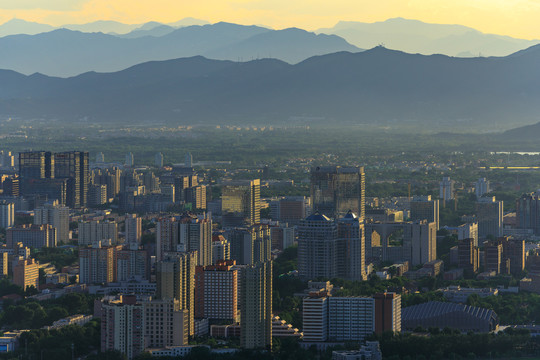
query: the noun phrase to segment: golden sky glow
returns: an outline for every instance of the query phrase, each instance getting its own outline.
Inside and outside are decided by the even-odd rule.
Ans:
[[[295,26],[309,30],[325,27],[331,27],[341,20],[369,22],[380,21],[395,17],[421,20],[425,22],[466,25],[487,33],[492,33],[528,39],[540,39],[540,0],[187,0],[0,0],[0,23],[16,18],[56,25],[92,22],[98,20],[114,20],[126,23],[142,23],[148,21],[172,22],[187,17],[194,17],[212,22],[225,21],[243,24],[258,24],[267,25],[277,29]]]

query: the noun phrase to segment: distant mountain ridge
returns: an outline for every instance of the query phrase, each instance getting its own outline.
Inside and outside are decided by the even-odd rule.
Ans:
[[[302,124],[321,123],[328,125],[389,124],[415,124],[423,127],[464,129],[473,128],[494,131],[537,122],[540,118],[540,45],[505,58],[454,58],[441,55],[428,56],[408,54],[379,47],[360,53],[341,52],[313,57],[293,65],[272,58],[247,62],[210,60],[200,56],[159,62],[147,62],[116,73],[88,73],[72,78],[57,78],[36,74],[27,76],[10,71],[0,71],[0,117],[53,118],[68,121],[135,123],[206,124]]]
[[[332,28],[317,29],[316,33],[334,34],[361,48],[370,48],[382,44],[386,47],[410,53],[431,54],[443,54],[451,56],[467,57],[482,56],[505,56],[525,48],[538,44],[540,40],[527,40],[491,34],[485,34],[472,28],[460,25],[431,24],[420,21],[398,18],[393,18],[385,21],[370,23],[347,21],[340,22]]]
[[[312,56],[342,51],[362,51],[335,35],[319,35],[298,29],[273,30],[255,26],[245,26],[227,23],[218,23],[211,25],[182,27],[162,36],[144,36],[132,38],[126,38],[100,33],[87,33],[62,29],[35,35],[14,35],[0,38],[0,47],[3,51],[0,61],[0,68],[13,70],[26,74],[38,72],[47,75],[64,77],[77,75],[88,71],[109,72],[118,71],[142,62],[157,60],[164,60],[201,55],[215,59],[243,61],[265,57],[272,57],[291,63],[296,63]]]

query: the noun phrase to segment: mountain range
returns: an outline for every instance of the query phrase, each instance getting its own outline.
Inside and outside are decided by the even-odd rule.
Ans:
[[[57,119],[65,121],[85,121],[150,124],[156,122],[174,124],[315,124],[356,126],[360,124],[428,126],[433,129],[440,129],[496,131],[538,122],[540,118],[540,45],[506,57],[496,58],[455,58],[439,55],[409,54],[380,47],[359,53],[341,52],[313,57],[294,65],[275,59],[266,59],[243,62],[212,60],[200,56],[140,64],[116,73],[87,73],[71,78],[59,78],[36,74],[28,76],[11,71],[0,71],[0,117]]]
[[[488,56],[505,56],[525,48],[538,44],[540,40],[527,40],[491,34],[486,34],[469,27],[458,25],[432,24],[419,21],[400,18],[393,18],[382,22],[368,23],[349,21],[341,21],[333,27],[320,29],[315,32],[319,33],[332,34],[340,36],[352,44],[362,48],[368,49],[383,44],[388,48],[395,49],[410,53],[431,54],[445,54],[451,56],[465,57]]]
[[[296,63],[312,56],[342,51],[362,51],[336,35],[316,34],[295,28],[280,30],[276,30],[255,26],[245,26],[227,23],[217,23],[203,26],[196,25],[178,28],[161,36],[142,36],[122,37],[101,33],[89,33],[64,29],[33,35],[13,35],[0,38],[0,68],[13,70],[25,74],[40,73],[53,76],[68,77],[90,71],[109,72],[119,71],[133,65],[152,60],[164,60],[201,55],[213,59],[244,61],[260,58],[275,58],[291,63]],[[158,27],[144,28],[138,31],[157,31]]]

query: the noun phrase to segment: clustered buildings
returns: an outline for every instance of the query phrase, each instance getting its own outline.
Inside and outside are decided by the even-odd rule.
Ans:
[[[365,340],[372,333],[395,332],[420,326],[442,326],[447,319],[458,328],[476,331],[491,331],[499,324],[495,313],[471,307],[447,306],[434,303],[402,310],[399,291],[380,292],[369,297],[335,296],[328,285],[308,290],[303,299],[303,333],[273,314],[273,255],[298,242],[298,276],[303,280],[342,278],[355,281],[367,280],[377,264],[390,263],[394,265],[376,273],[381,276],[403,275],[413,279],[441,274],[444,269],[443,262],[437,259],[437,231],[440,227],[439,206],[453,206],[456,182],[445,176],[440,184],[439,199],[428,196],[409,198],[405,210],[366,209],[365,176],[363,167],[322,166],[311,169],[311,197],[277,197],[268,203],[271,220],[261,219],[261,180],[224,180],[221,185],[221,200],[212,199],[212,192],[203,178],[196,175],[191,154],[181,166],[164,166],[163,153],[155,154],[155,166],[160,168],[159,176],[146,169],[137,169],[133,153],[126,154],[125,163],[107,166],[103,153],[97,155],[95,167],[90,169],[88,152],[59,152],[20,152],[18,173],[1,178],[0,227],[6,229],[6,244],[0,251],[0,270],[22,288],[39,287],[39,264],[31,258],[29,248],[40,249],[77,241],[79,258],[78,281],[104,297],[96,302],[96,316],[101,318],[101,350],[119,350],[131,359],[146,350],[154,354],[183,354],[191,337],[209,334],[219,337],[239,336],[242,348],[270,348],[275,336],[302,338],[306,344]],[[503,203],[489,196],[489,181],[480,178],[476,186],[476,214],[455,230],[460,242],[452,251],[448,265],[455,264],[462,272],[475,274],[482,263],[486,272],[495,274],[521,273],[526,263],[524,241],[503,236]],[[532,193],[518,200],[519,226],[540,230],[540,199]],[[81,210],[92,207],[101,209],[113,199],[117,201],[120,216],[90,215]],[[358,353],[364,358],[377,359],[378,347],[368,342]],[[20,216],[33,214],[33,223],[15,224],[15,213]],[[155,235],[155,244],[144,241],[147,234]]]

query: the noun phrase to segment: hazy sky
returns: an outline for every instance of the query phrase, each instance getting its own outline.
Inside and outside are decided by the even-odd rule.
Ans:
[[[294,26],[310,30],[322,27],[331,27],[340,20],[371,22],[384,20],[394,17],[402,17],[436,23],[459,24],[470,26],[485,32],[530,39],[540,39],[540,0],[0,0],[0,24],[15,17],[31,21],[35,21],[57,25],[89,22],[99,20],[115,20],[127,23],[140,23],[152,20],[163,22],[172,22],[187,17],[194,17],[212,22],[225,21],[243,24],[262,24],[277,28],[284,28]]]

